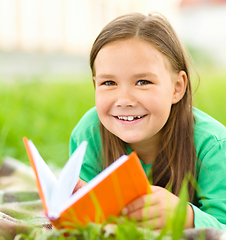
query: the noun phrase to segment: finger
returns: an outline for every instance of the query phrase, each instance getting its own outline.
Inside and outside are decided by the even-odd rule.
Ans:
[[[166,194],[166,190],[160,187],[156,187],[152,193],[151,194],[143,195],[143,196],[136,199],[130,203],[122,210],[122,214],[126,215],[138,209],[148,206],[154,206],[158,204],[159,204],[160,201],[163,201],[164,197]]]
[[[167,208],[170,208],[171,205],[173,207],[178,201],[178,197],[173,194],[164,188],[156,186],[151,186],[152,194],[152,205],[162,204],[163,205]]]
[[[127,205],[122,211],[122,213],[126,215],[130,212],[143,207],[146,206],[150,205],[154,205],[158,204],[158,203],[162,196],[160,196],[166,194],[166,190],[163,188],[158,186],[150,185],[152,192],[151,194],[144,195],[141,197],[136,199]]]
[[[126,215],[128,218],[132,218],[138,220],[138,221],[156,218],[156,217],[160,217],[164,219],[166,219],[172,216],[173,214],[176,203],[178,200],[178,198],[173,195],[172,195],[165,197],[165,199],[162,197],[161,199],[160,197],[153,201],[153,197],[151,199],[151,204],[148,204],[139,208],[137,206],[132,209],[132,208],[129,209]],[[156,204],[152,203],[155,202]],[[155,194],[152,195],[154,196]],[[173,196],[173,200],[172,198]]]
[[[151,204],[151,198],[152,198],[151,194],[147,194],[149,195],[144,195],[136,199],[130,203],[125,207],[123,208],[122,213],[122,214],[127,215],[131,212],[136,211],[134,210],[140,209],[146,206],[150,206]]]
[[[82,187],[86,184],[87,184],[87,183],[79,178],[78,182],[75,187],[73,191],[73,193],[80,189]]]
[[[164,219],[159,218],[155,218],[153,219],[149,219],[145,221],[142,221],[138,222],[138,226],[144,228],[148,228],[152,230],[159,231],[166,226],[166,221],[165,223]]]
[[[152,193],[155,193],[163,190],[164,188],[158,186],[152,185],[150,185],[150,186]]]
[[[137,221],[145,221],[149,219],[153,219],[159,217],[159,212],[157,207],[153,206],[146,206],[148,207],[136,209],[135,211],[131,212],[127,215],[128,219],[135,219]]]

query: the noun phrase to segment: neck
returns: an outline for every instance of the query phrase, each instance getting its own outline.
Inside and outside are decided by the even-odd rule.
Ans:
[[[148,143],[141,142],[137,143],[133,143],[129,144],[132,150],[136,152],[139,158],[141,159],[144,164],[148,164],[152,163],[156,160],[158,152],[158,141],[153,142],[155,143],[146,142]]]

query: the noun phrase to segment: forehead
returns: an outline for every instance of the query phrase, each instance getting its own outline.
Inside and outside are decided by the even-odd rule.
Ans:
[[[158,49],[150,42],[144,40],[137,37],[133,37],[133,38],[122,39],[120,40],[114,41],[104,45],[100,50],[97,56],[101,54],[107,53],[108,55],[111,51],[122,53],[138,53],[143,54],[147,52],[147,51],[151,51],[154,53],[160,54],[162,55]]]
[[[156,48],[152,43],[142,39],[136,37],[132,38],[114,41],[103,46],[98,53],[94,62],[94,73],[97,69],[96,68],[103,67],[108,65],[112,65],[121,62],[124,66],[128,64],[129,65],[133,65],[137,66],[144,67],[152,66],[153,68],[158,65],[158,67],[161,65],[169,70],[172,70],[172,67],[167,57]]]

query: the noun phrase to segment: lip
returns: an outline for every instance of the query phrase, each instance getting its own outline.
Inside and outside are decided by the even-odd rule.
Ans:
[[[123,117],[124,116],[126,117],[131,116],[141,116],[143,115],[118,115],[116,116],[112,115],[113,118],[121,124],[126,125],[131,125],[136,124],[140,122],[144,119],[146,118],[147,114],[145,114],[142,118],[138,118],[131,121],[126,121],[118,118],[117,116]]]

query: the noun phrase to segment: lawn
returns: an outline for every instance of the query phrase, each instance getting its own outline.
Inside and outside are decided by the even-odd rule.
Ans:
[[[224,70],[209,70],[208,67],[206,72],[202,71],[200,73],[200,83],[197,90],[194,94],[194,106],[195,106],[204,111],[219,121],[226,126],[226,112],[225,108],[226,104],[226,71]]]
[[[90,75],[69,77],[64,75],[61,80],[52,78],[33,78],[26,82],[19,80],[14,83],[0,83],[0,161],[5,156],[10,156],[23,162],[29,164],[22,139],[24,135],[33,141],[48,164],[60,168],[64,165],[68,158],[68,149],[70,133],[84,113],[89,109],[94,106],[94,88]],[[102,226],[88,226],[80,231],[67,232],[68,238],[64,237],[66,232],[56,231],[50,231],[40,235],[40,239],[74,239],[74,233],[80,239],[116,239],[121,240],[126,239],[161,239],[170,228],[173,232],[173,239],[179,239],[183,229],[182,223],[184,219],[187,200],[185,191],[181,196],[184,200],[175,215],[176,216],[173,220],[168,222],[167,226],[157,238],[153,236],[153,232],[148,230],[141,230],[137,229],[135,223],[119,224],[115,237],[103,235]],[[206,112],[221,122],[226,126],[226,113],[225,109],[226,97],[225,91],[226,87],[226,72],[217,70],[211,71],[207,74],[204,70],[200,72],[200,83],[196,77],[193,83],[195,89],[199,82],[199,88],[194,92],[194,106]],[[32,237],[25,237],[24,239],[35,239]]]
[[[26,82],[19,80],[14,83],[0,83],[0,101],[1,105],[0,110],[0,159],[4,156],[11,156],[28,164],[28,159],[22,141],[24,135],[33,141],[46,161],[59,167],[63,166],[68,158],[68,146],[70,134],[74,127],[85,112],[89,109],[94,106],[94,89],[92,81],[89,75],[69,77],[65,76],[60,81],[53,78],[33,78]],[[226,71],[221,71],[213,70],[206,73],[201,70],[199,87],[194,94],[194,106],[206,112],[221,122],[226,126],[226,112],[225,110],[226,96],[225,92],[226,88]],[[193,83],[195,90],[198,83],[197,77],[195,77]]]
[[[60,167],[63,166],[68,158],[68,145],[70,134],[76,124],[84,113],[89,109],[94,106],[94,91],[92,81],[87,79],[87,76],[79,76],[71,78],[67,77],[61,81],[50,79],[32,79],[24,84],[23,80],[13,84],[6,84],[0,83],[0,100],[1,104],[0,113],[0,149],[1,157],[8,156],[18,159],[28,164],[28,159],[22,141],[24,135],[33,141],[46,161]]]

